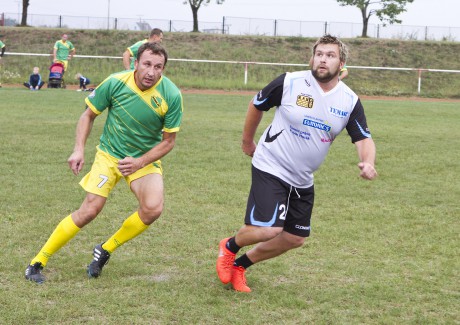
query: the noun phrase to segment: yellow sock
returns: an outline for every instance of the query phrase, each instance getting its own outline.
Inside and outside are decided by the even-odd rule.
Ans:
[[[102,248],[110,253],[114,251],[123,244],[137,236],[147,229],[149,226],[143,223],[139,216],[138,212],[136,211],[124,221],[120,229],[110,238],[102,245]]]
[[[49,258],[61,248],[71,239],[79,232],[80,228],[76,226],[71,217],[71,215],[69,215],[60,222],[57,226],[54,231],[49,238],[36,257],[30,262],[31,266],[37,262],[41,262],[43,266],[46,266]]]

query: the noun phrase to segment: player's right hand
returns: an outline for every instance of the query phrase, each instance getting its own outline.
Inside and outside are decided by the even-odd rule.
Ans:
[[[75,175],[78,175],[79,173],[82,169],[84,165],[84,157],[83,153],[78,151],[74,151],[68,159],[68,163],[69,167]]]

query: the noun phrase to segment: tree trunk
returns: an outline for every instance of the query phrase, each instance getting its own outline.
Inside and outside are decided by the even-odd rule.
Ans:
[[[198,23],[198,10],[199,8],[192,6],[193,22],[193,32],[199,32]]]
[[[367,6],[363,7],[365,8],[361,8],[361,12],[363,20],[363,26],[362,33],[361,37],[365,38],[367,37],[367,33],[368,27],[369,18],[366,13],[367,11]]]
[[[23,4],[22,17],[20,26],[27,26],[27,20],[28,12],[29,0],[23,0]]]

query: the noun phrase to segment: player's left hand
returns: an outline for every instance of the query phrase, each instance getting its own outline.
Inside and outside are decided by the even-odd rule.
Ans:
[[[360,177],[365,178],[363,179],[371,180],[377,177],[378,174],[377,173],[373,165],[369,163],[364,162],[360,162],[359,164],[358,162],[358,166],[361,171],[360,173]]]
[[[118,164],[118,168],[122,175],[126,176],[130,175],[135,172],[142,167],[141,164],[140,160],[132,157],[126,157],[123,159],[119,160]]]

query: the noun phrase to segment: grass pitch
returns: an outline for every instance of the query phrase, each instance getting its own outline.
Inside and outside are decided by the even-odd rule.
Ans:
[[[251,267],[247,273],[248,283],[254,291],[250,294],[235,293],[221,285],[215,273],[218,240],[236,232],[242,224],[250,173],[250,159],[241,152],[239,145],[248,96],[188,94],[184,96],[185,116],[175,149],[164,159],[166,204],[163,216],[144,233],[115,252],[100,278],[89,280],[84,273],[94,246],[109,237],[136,207],[136,200],[123,182],[117,186],[100,216],[85,228],[51,259],[45,271],[48,281],[41,286],[24,281],[24,269],[60,220],[78,207],[85,194],[65,163],[73,147],[76,122],[84,107],[83,100],[86,94],[68,90],[44,90],[36,92],[19,89],[0,89],[1,184],[0,217],[1,258],[0,271],[0,323],[5,324],[191,324],[459,324],[459,210],[460,184],[458,180],[460,155],[459,103],[365,100],[364,104],[377,148],[379,178],[371,183],[358,178],[357,153],[345,132],[337,138],[325,163],[316,174],[316,204],[313,213],[312,234],[304,247]],[[87,144],[85,172],[89,170],[105,116],[97,119]],[[259,131],[270,121],[273,112],[267,112]]]

